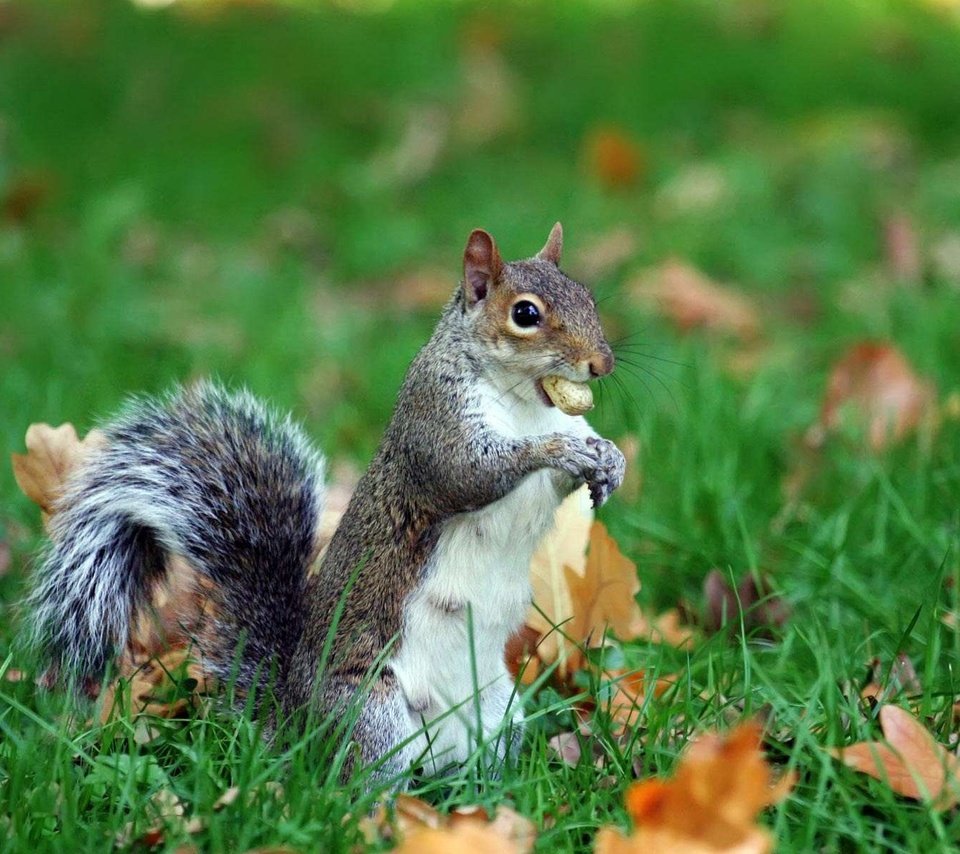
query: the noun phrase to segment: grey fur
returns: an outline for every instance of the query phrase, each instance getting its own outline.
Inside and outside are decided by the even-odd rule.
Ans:
[[[514,378],[530,387],[550,372],[581,380],[610,371],[614,363],[589,292],[542,257],[503,265],[490,238],[496,271],[489,293],[469,301],[460,287],[447,305],[433,335],[411,364],[378,452],[361,480],[316,574],[307,576],[322,499],[322,461],[298,428],[274,415],[245,392],[229,393],[209,382],[176,392],[161,400],[135,400],[105,429],[107,441],[72,477],[54,518],[52,540],[32,595],[38,638],[56,666],[95,679],[127,638],[131,618],[150,601],[153,585],[162,578],[167,554],[182,555],[208,581],[218,623],[199,640],[204,662],[222,676],[238,666],[240,688],[251,688],[260,669],[275,671],[278,696],[288,713],[312,706],[328,716],[358,701],[361,709],[352,734],[364,764],[380,766],[379,776],[390,779],[421,758],[407,745],[412,699],[404,696],[386,658],[402,644],[405,606],[424,579],[443,527],[455,516],[484,508],[509,494],[531,473],[551,468],[558,497],[586,481],[597,506],[623,481],[623,457],[610,441],[562,433],[513,437],[498,434],[483,420],[481,382]],[[533,293],[548,310],[548,325],[535,343],[510,339],[500,320],[511,299]],[[518,746],[520,729],[516,726],[495,750],[500,758]],[[494,685],[495,707],[507,713],[511,689]],[[464,619],[464,603],[441,603],[451,620]]]

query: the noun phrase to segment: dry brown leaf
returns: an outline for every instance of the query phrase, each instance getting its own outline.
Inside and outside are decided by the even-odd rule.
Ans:
[[[588,493],[584,488],[570,495],[558,509],[554,529],[544,540],[531,562],[532,603],[525,628],[509,642],[506,658],[515,676],[525,666],[524,683],[532,682],[539,672],[539,664],[551,665],[557,661],[557,673],[561,680],[582,667],[584,660],[581,646],[602,646],[607,627],[622,640],[644,638],[681,647],[691,640],[691,630],[680,625],[679,616],[674,610],[652,619],[643,614],[635,600],[640,588],[635,564],[623,555],[602,523],[591,521]]]
[[[627,285],[627,292],[640,303],[654,308],[670,320],[682,331],[701,329],[730,334],[746,342],[758,337],[760,326],[759,315],[753,303],[744,295],[712,281],[694,267],[677,259],[672,259],[655,269],[641,274]]]
[[[10,545],[5,541],[0,541],[0,578],[7,574],[12,564],[12,551]]]
[[[235,802],[239,796],[241,789],[237,786],[233,786],[225,790],[215,802],[211,808],[215,811],[219,811]]]
[[[386,807],[380,805],[373,815],[360,820],[360,828],[370,845],[399,838],[401,844],[394,850],[404,852],[490,852],[494,854],[523,854],[532,850],[536,835],[533,823],[507,806],[499,806],[492,817],[482,806],[462,806],[449,815],[440,814],[435,808],[418,798],[401,793],[395,800],[392,819]]]
[[[639,721],[640,714],[645,703],[651,698],[659,698],[676,683],[676,677],[665,677],[655,678],[641,670],[615,670],[603,672],[611,689],[609,700],[601,702],[601,707],[607,711],[613,720],[626,729],[635,727]]]
[[[772,592],[770,581],[763,576],[759,580],[749,573],[742,578],[734,591],[727,576],[717,568],[707,574],[703,584],[705,602],[704,627],[707,632],[716,632],[731,623],[739,627],[742,614],[743,627],[747,632],[758,630],[768,635],[771,629],[781,628],[789,618],[791,611],[789,604]]]
[[[14,477],[21,490],[42,509],[45,526],[48,525],[49,516],[62,493],[66,480],[74,469],[92,452],[105,443],[105,436],[98,430],[92,431],[81,441],[72,424],[67,423],[55,428],[43,423],[29,425],[25,439],[27,454],[11,454]]]
[[[883,233],[887,267],[894,279],[906,282],[918,282],[922,274],[922,260],[919,240],[913,220],[907,213],[901,211],[893,214],[886,219],[883,225]]]
[[[461,68],[462,75],[460,107],[454,118],[454,127],[458,142],[471,147],[481,145],[517,128],[523,116],[521,99],[518,94],[518,80],[497,46],[497,38],[489,38],[491,26],[490,22],[468,28],[462,43]]]
[[[565,574],[574,607],[573,617],[566,630],[576,641],[598,646],[602,644],[604,629],[608,627],[620,638],[629,639],[637,636],[638,625],[647,626],[635,598],[641,589],[635,564],[623,555],[603,524],[595,521],[592,525],[586,567],[582,576],[568,567]]]
[[[585,159],[589,173],[598,179],[603,186],[609,189],[620,189],[627,188],[637,183],[645,171],[645,158],[641,146],[623,130],[615,127],[603,127],[592,131],[586,139],[584,145]]]
[[[190,659],[188,649],[173,649],[158,657],[140,665],[126,678],[120,676],[104,690],[100,711],[100,722],[106,723],[122,711],[134,719],[142,714],[166,718],[180,717],[197,702],[199,695],[211,692],[214,687],[211,679],[199,663]],[[117,703],[122,695],[124,703]]]
[[[147,806],[147,812],[155,820],[151,827],[134,837],[134,823],[130,822],[117,834],[116,843],[118,847],[127,847],[131,845],[139,845],[150,848],[164,844],[166,828],[176,827],[189,835],[201,832],[205,826],[203,819],[197,816],[186,818],[186,804],[169,789],[162,789],[152,796]]]
[[[936,392],[932,383],[918,376],[901,352],[887,342],[868,342],[858,343],[848,350],[831,371],[818,423],[808,430],[805,441],[809,447],[820,447],[830,433],[836,431],[849,422],[865,437],[873,451],[880,451],[907,436],[923,423],[932,423],[936,416]]]
[[[574,607],[566,579],[566,567],[581,575],[586,570],[586,553],[593,518],[588,489],[584,486],[567,497],[556,512],[553,530],[545,537],[531,560],[530,575],[534,605],[528,614],[526,624],[542,636],[537,649],[538,658],[549,664],[559,660],[560,676],[566,676],[568,667],[567,658],[576,655],[576,650],[562,635],[570,635],[569,619],[573,616]],[[553,627],[560,626],[560,632]]]
[[[960,760],[937,742],[920,721],[904,709],[894,705],[883,705],[879,716],[885,742],[860,742],[849,747],[832,749],[828,752],[855,770],[885,782],[895,793],[917,800],[929,800],[934,808],[942,810],[953,808],[960,800]]]
[[[757,723],[745,723],[726,735],[710,733],[701,736],[687,748],[672,779],[643,781],[630,787],[626,795],[626,807],[637,829],[628,837],[611,828],[603,828],[597,836],[595,851],[604,854],[663,851],[691,854],[695,852],[742,852],[746,854],[763,854],[771,849],[772,843],[769,833],[755,824],[757,813],[786,796],[793,784],[792,776],[776,781],[760,749],[761,728]]]
[[[578,251],[572,266],[578,278],[588,282],[594,282],[607,278],[615,273],[635,256],[638,248],[638,243],[634,230],[626,226],[619,226],[595,238]]]
[[[458,824],[450,828],[420,828],[405,836],[400,844],[394,850],[403,854],[520,854],[523,850],[517,844],[502,836],[490,827],[479,825],[471,822]]]

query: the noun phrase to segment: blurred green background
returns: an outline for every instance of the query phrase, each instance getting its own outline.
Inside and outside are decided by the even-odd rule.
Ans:
[[[751,531],[763,532],[782,503],[779,488],[798,438],[816,416],[829,366],[853,341],[890,337],[944,397],[957,387],[960,278],[960,34],[956,6],[914,2],[742,2],[363,3],[176,2],[157,9],[122,1],[0,3],[0,445],[18,451],[28,422],[71,420],[84,430],[132,391],[152,391],[208,373],[244,384],[297,414],[330,453],[362,464],[373,451],[402,375],[458,276],[465,237],[477,225],[491,230],[507,258],[533,254],[558,218],[566,227],[565,267],[596,288],[611,338],[627,341],[617,384],[606,384],[596,422],[608,435],[639,434],[645,500],[611,510],[615,521],[647,512],[691,551],[666,563],[690,570],[689,584],[664,568],[662,599],[698,583],[709,564],[743,560],[735,524],[713,545],[714,522],[729,510],[703,510],[721,494],[734,498]],[[751,345],[703,334],[685,336],[635,297],[634,279],[673,257],[754,299],[761,329]],[[2,520],[18,557],[31,547],[37,516],[1,466]],[[722,460],[723,443],[748,466]]]

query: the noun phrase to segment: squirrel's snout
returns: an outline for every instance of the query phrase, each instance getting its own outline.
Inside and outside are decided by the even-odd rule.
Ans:
[[[596,378],[608,375],[612,372],[615,362],[612,352],[607,351],[596,354],[590,359],[588,363],[591,378]]]

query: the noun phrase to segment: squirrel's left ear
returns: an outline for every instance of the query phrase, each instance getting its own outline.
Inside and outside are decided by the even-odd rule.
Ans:
[[[541,260],[547,261],[559,267],[562,250],[563,234],[561,222],[557,222],[553,227],[545,244],[536,257]]]
[[[486,297],[489,290],[496,282],[501,272],[503,264],[501,257],[492,236],[482,229],[476,229],[470,234],[464,253],[464,289],[467,305],[472,306]]]

